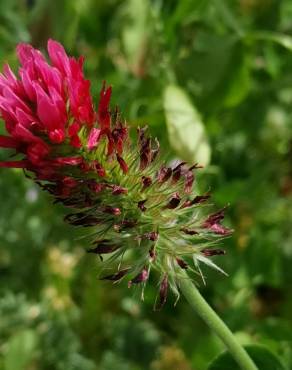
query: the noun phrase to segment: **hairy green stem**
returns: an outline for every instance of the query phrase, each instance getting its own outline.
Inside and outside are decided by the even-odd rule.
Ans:
[[[220,338],[224,343],[227,348],[242,370],[258,370],[257,366],[254,363],[242,346],[238,342],[233,334],[212,308],[209,305],[202,296],[198,290],[187,275],[180,278],[180,288],[186,299],[191,306],[205,322]]]

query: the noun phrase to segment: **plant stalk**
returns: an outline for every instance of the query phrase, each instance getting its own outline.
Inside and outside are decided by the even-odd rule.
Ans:
[[[213,331],[218,335],[225,345],[234,359],[242,370],[258,370],[257,366],[254,363],[245,350],[238,342],[234,335],[216,313],[205,300],[187,275],[180,278],[180,288],[186,299],[190,305]]]

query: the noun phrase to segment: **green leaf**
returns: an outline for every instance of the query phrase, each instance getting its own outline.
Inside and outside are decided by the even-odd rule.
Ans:
[[[218,13],[221,17],[224,23],[229,26],[231,30],[238,34],[239,36],[243,36],[244,32],[241,25],[239,21],[232,12],[230,8],[227,6],[228,2],[226,2],[219,0],[213,0],[214,4]]]
[[[145,56],[147,52],[148,38],[152,31],[152,26],[150,14],[150,8],[148,2],[143,0],[128,0],[125,4],[125,16],[127,20],[123,29],[122,34],[122,38],[124,50],[127,60],[133,71],[139,75],[139,70],[144,67],[142,66]]]
[[[249,36],[252,39],[258,40],[271,41],[276,43],[282,46],[290,51],[292,51],[292,37],[288,35],[280,33],[275,32],[263,31],[258,31]]]
[[[227,80],[226,84],[228,85],[226,89],[226,94],[224,98],[224,105],[227,107],[232,107],[238,105],[247,95],[249,91],[250,87],[250,75],[247,57],[245,56],[240,56],[239,58],[235,56],[234,59],[233,64],[230,69],[231,69],[230,73],[229,86]]]
[[[180,158],[190,163],[197,162],[205,166],[209,164],[211,155],[211,149],[206,134],[204,126],[199,113],[186,93],[179,87],[174,85],[170,85],[165,88],[164,95],[164,107],[169,139],[171,145]]]
[[[7,351],[4,358],[4,370],[26,370],[28,366],[32,360],[34,355],[37,342],[37,337],[35,332],[31,330],[27,329],[17,333],[11,337],[7,344]]]
[[[276,355],[266,348],[261,346],[254,345],[250,345],[245,347],[246,350],[257,366],[259,370],[285,370],[285,369]],[[229,369],[236,370],[240,370],[239,366],[237,365],[235,361],[228,352],[224,352],[224,353],[220,355],[209,365],[208,370],[225,370]]]

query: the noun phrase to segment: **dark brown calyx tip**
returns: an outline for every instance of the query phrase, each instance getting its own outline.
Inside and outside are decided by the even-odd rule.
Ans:
[[[147,199],[143,200],[142,200],[138,202],[138,208],[143,212],[145,212],[147,208],[146,209],[145,204],[147,200]]]
[[[129,271],[131,269],[127,268],[125,269],[123,269],[113,274],[102,277],[99,279],[102,280],[117,281],[124,277]]]
[[[188,268],[188,264],[182,259],[180,258],[176,258],[176,261],[179,266],[183,269],[187,269]]]
[[[203,249],[201,252],[204,256],[209,257],[217,255],[222,255],[226,254],[226,251],[221,249]]]
[[[143,190],[149,187],[150,185],[151,187],[152,181],[151,177],[147,176],[142,176],[142,180]]]
[[[170,209],[175,209],[179,204],[181,200],[179,193],[178,194],[177,192],[173,194],[170,199],[168,203],[165,207],[165,208]]]
[[[159,235],[158,232],[153,231],[151,232],[146,233],[141,236],[142,239],[146,239],[151,241],[155,241],[157,240]]]
[[[165,303],[166,303],[168,290],[168,278],[167,274],[164,274],[163,278],[160,284],[159,292],[158,297],[155,304],[154,309],[156,311],[157,311],[161,310]]]
[[[128,282],[128,286],[129,288],[133,285],[131,284],[139,284],[144,282],[148,280],[149,274],[148,269],[145,267],[144,267],[141,272],[136,275],[133,279]]]
[[[188,235],[197,235],[198,233],[197,231],[187,228],[181,228],[180,231],[181,231]]]

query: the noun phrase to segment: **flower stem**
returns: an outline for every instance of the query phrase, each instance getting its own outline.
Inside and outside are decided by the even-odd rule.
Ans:
[[[242,370],[258,370],[257,366],[254,363],[242,346],[238,342],[233,334],[212,308],[208,304],[186,274],[180,278],[180,288],[186,299],[190,305],[198,314],[213,331],[217,334],[224,343],[227,348]]]

